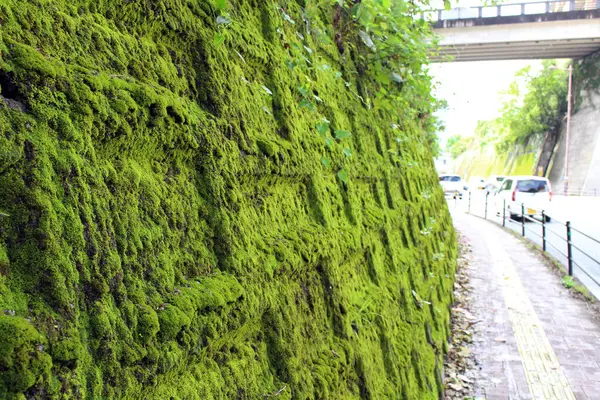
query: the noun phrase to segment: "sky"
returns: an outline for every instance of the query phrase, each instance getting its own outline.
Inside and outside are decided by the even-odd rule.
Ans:
[[[448,109],[439,111],[435,114],[440,118],[445,126],[445,131],[439,133],[440,144],[444,149],[447,138],[457,134],[468,136],[473,134],[478,120],[489,120],[498,116],[503,97],[500,92],[508,89],[511,82],[515,80],[515,73],[525,67],[530,65],[534,67],[542,65],[540,60],[511,60],[509,61],[493,61],[440,63],[430,64],[430,73],[438,83],[434,92],[437,97],[448,101]]]

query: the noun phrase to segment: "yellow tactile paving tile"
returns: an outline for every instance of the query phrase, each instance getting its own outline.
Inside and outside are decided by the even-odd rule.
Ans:
[[[491,257],[494,269],[502,281],[502,289],[510,320],[516,339],[531,394],[536,399],[569,400],[575,400],[575,396],[561,368],[558,360],[523,286],[516,269],[509,256],[497,240],[486,230],[485,238]]]

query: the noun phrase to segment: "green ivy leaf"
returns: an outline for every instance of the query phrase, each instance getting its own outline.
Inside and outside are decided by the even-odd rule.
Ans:
[[[227,17],[223,16],[218,16],[216,20],[217,25],[225,24],[229,24],[231,23],[231,19]]]
[[[312,111],[315,109],[315,105],[310,101],[305,99],[299,103],[299,107],[302,108],[306,108]]]
[[[289,69],[292,70],[297,66],[297,62],[289,59],[287,61],[286,59],[286,64]]]
[[[285,20],[292,24],[295,24],[295,22],[286,12],[282,10],[282,14]]]
[[[344,168],[337,173],[338,178],[344,183],[347,184],[348,182],[348,173],[346,169]]]
[[[297,89],[300,94],[304,97],[308,97],[309,93],[308,88],[305,86],[298,86]]]
[[[362,40],[364,44],[368,47],[373,50],[376,50],[376,47],[372,39],[369,34],[363,31],[359,31],[359,36]]]
[[[326,157],[322,157],[321,160],[322,164],[327,168],[329,169],[331,165],[331,161],[327,158]]]
[[[268,95],[272,96],[273,94],[271,90],[267,87],[263,85],[262,84],[262,88]]]
[[[225,9],[227,4],[227,0],[216,0],[216,4],[218,9],[220,10],[224,10]]]
[[[325,142],[327,146],[332,147],[334,144],[333,138],[329,136],[325,138]]]
[[[225,40],[225,36],[224,35],[219,33],[215,33],[213,40],[213,45],[216,47],[220,46],[224,41]]]
[[[347,138],[350,137],[350,132],[349,132],[345,130],[336,130],[335,133],[335,137],[338,139],[342,140]]]
[[[325,136],[329,130],[329,121],[328,121],[324,119],[316,124],[316,128],[319,133],[321,136]]]
[[[344,148],[343,150],[343,154],[347,157],[351,157],[352,155],[352,151],[348,148]]]

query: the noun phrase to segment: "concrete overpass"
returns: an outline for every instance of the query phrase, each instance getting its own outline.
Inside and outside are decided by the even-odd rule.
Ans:
[[[439,53],[430,55],[433,62],[527,59],[568,58],[579,59],[600,50],[600,0],[574,0],[572,1],[549,1],[509,4],[487,7],[458,8],[447,11],[441,10],[426,13],[425,17],[433,23],[434,31],[440,36]]]

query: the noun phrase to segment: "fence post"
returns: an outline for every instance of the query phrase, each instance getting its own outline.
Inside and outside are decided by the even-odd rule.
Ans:
[[[469,190],[468,207],[468,212],[470,215],[471,207],[471,193]]]
[[[489,193],[486,192],[485,205],[484,219],[487,219],[488,207],[488,201]]]
[[[523,2],[521,5],[521,15],[525,15],[525,5]]]
[[[550,1],[547,1],[546,4],[546,13],[549,13],[550,11]]]
[[[570,0],[569,3],[569,11],[575,11],[575,0]]]
[[[571,233],[571,225],[570,221],[566,222],[567,237],[567,241],[568,261],[568,274],[569,276],[573,276],[573,261],[572,254]]]
[[[497,17],[503,16],[501,14],[501,5],[497,5]]]
[[[542,210],[542,234],[543,250],[545,253],[546,249],[546,215],[544,210]]]
[[[522,213],[521,214],[521,218],[522,232],[522,236],[525,236],[525,223],[524,208],[524,203],[522,203],[521,208]]]
[[[502,219],[503,219],[502,223],[503,227],[505,227],[506,217],[506,212],[505,214],[506,208],[506,199],[504,199],[503,202],[503,208]]]

